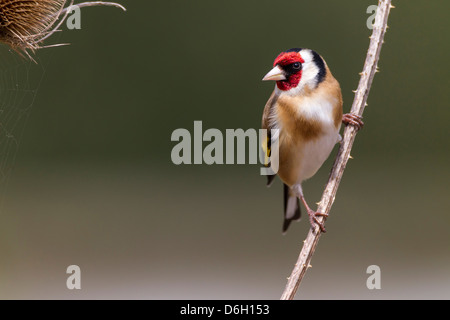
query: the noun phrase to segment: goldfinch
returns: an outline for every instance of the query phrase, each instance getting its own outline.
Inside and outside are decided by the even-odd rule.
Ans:
[[[358,130],[364,125],[360,117],[353,114],[343,114],[343,104],[342,95],[339,83],[333,76],[324,59],[317,53],[310,49],[293,48],[279,54],[273,64],[273,68],[264,76],[263,81],[272,80],[276,81],[276,86],[265,106],[262,118],[262,128],[268,130],[268,138],[263,148],[267,156],[270,156],[271,145],[277,140],[278,146],[278,170],[277,174],[284,184],[284,220],[282,230],[286,232],[292,220],[300,220],[300,199],[306,208],[311,225],[318,224],[321,231],[326,232],[324,227],[315,217],[324,215],[311,209],[306,202],[302,187],[302,182],[312,177],[319,169],[330,154],[335,144],[341,141],[340,131],[341,123],[354,125]],[[275,176],[271,174],[266,185],[270,186]]]

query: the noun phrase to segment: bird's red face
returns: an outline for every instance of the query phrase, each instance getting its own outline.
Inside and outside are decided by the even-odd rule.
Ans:
[[[304,62],[299,52],[283,52],[275,59],[274,63],[274,67],[278,66],[285,71],[286,80],[281,80],[277,81],[277,85],[280,90],[286,91],[292,88],[297,87],[301,79],[302,73],[302,65]]]
[[[274,68],[265,76],[263,80],[276,80],[277,86],[280,90],[285,91],[289,90],[293,88],[297,87],[300,82],[302,75],[302,64],[305,62],[298,51],[301,49],[295,50],[291,49],[278,55],[273,64]]]

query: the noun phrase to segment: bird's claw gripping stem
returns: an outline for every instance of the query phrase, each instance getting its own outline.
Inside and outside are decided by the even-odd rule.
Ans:
[[[357,115],[352,113],[348,113],[343,115],[342,121],[346,126],[349,125],[350,125],[354,126],[357,131],[358,131],[363,128],[364,124],[364,123],[362,120],[362,116]]]

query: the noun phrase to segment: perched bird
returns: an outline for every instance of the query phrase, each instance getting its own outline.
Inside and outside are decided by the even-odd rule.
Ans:
[[[336,143],[340,142],[342,138],[339,134],[341,123],[353,125],[359,130],[363,125],[360,117],[353,114],[343,114],[343,104],[341,91],[339,83],[333,76],[324,59],[317,53],[310,49],[293,48],[279,54],[273,64],[273,69],[264,76],[263,80],[273,80],[277,82],[273,92],[265,106],[262,119],[262,128],[268,130],[268,140],[264,142],[263,149],[268,158],[272,145],[276,139],[278,143],[278,170],[277,174],[284,184],[284,211],[283,234],[287,231],[291,221],[300,219],[300,199],[306,208],[311,225],[318,224],[321,231],[326,232],[324,227],[315,217],[324,215],[311,209],[306,202],[301,183],[314,175],[328,157]],[[270,186],[275,176],[268,176],[268,186]],[[270,134],[277,131],[279,134]]]

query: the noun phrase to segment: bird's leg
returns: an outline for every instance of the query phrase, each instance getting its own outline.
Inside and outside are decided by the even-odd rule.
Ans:
[[[358,115],[352,113],[348,113],[343,115],[342,122],[346,125],[351,125],[355,127],[357,131],[358,131],[363,128],[364,124],[363,120],[362,122],[362,117]]]
[[[321,216],[324,217],[328,217],[328,214],[320,213],[313,210],[309,207],[307,203],[303,194],[301,184],[297,184],[292,187],[292,188],[295,193],[300,200],[301,200],[305,207],[307,211],[309,218],[311,226],[313,229],[316,223],[319,227],[322,233],[326,232],[323,222],[321,222],[316,218]]]
[[[314,230],[314,224],[317,224],[319,227],[322,233],[325,233],[326,231],[325,227],[323,223],[323,222],[318,221],[317,217],[321,216],[326,217],[328,217],[328,214],[326,214],[320,213],[315,211],[310,208],[309,207],[304,197],[302,195],[300,198],[307,210],[311,226]]]

